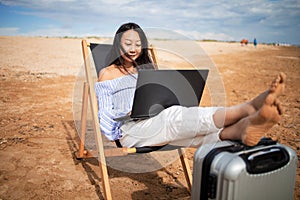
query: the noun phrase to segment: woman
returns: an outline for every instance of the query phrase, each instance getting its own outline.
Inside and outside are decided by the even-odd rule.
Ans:
[[[286,79],[285,74],[281,73],[274,79],[269,89],[259,95],[252,100],[239,105],[224,108],[222,107],[193,107],[189,108],[180,106],[173,106],[164,110],[156,116],[148,119],[123,123],[113,120],[116,118],[130,113],[132,107],[134,91],[136,85],[137,71],[141,68],[154,68],[148,53],[148,43],[144,32],[136,23],[126,23],[121,26],[116,33],[113,43],[113,47],[110,56],[110,65],[99,72],[99,82],[96,83],[95,88],[98,100],[99,112],[100,128],[103,134],[110,140],[119,140],[122,146],[126,147],[157,146],[167,144],[185,146],[200,146],[203,142],[204,137],[208,135],[214,137],[215,141],[220,140],[240,140],[245,144],[251,146],[256,145],[265,132],[280,120],[282,110],[279,103],[278,98],[283,93]]]

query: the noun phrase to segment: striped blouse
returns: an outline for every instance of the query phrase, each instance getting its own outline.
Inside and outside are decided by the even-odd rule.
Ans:
[[[137,75],[135,74],[133,75],[126,75],[112,80],[108,80],[100,82],[96,82],[95,86],[95,90],[98,102],[98,115],[100,123],[100,129],[102,133],[110,140],[118,140],[121,136],[121,132],[120,127],[122,124],[122,122],[118,122],[113,119],[124,116],[131,111],[133,102],[134,92],[136,87],[136,83]]]

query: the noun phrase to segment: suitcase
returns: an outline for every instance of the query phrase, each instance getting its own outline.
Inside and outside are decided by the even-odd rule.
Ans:
[[[225,141],[219,142],[204,158],[202,155],[201,147],[195,152],[194,159],[193,176],[192,195],[192,200],[205,200],[209,199],[224,200],[292,200],[294,191],[295,184],[297,163],[298,161],[296,153],[290,148],[269,139],[262,139],[259,144],[253,147],[249,147],[237,142]]]

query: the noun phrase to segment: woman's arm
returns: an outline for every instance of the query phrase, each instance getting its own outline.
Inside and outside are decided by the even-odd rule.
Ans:
[[[115,116],[114,107],[112,103],[112,95],[113,85],[110,84],[110,82],[97,82],[95,85],[95,91],[97,96],[98,104],[98,117],[99,119],[101,132],[110,140],[115,140],[119,138],[120,132],[119,128],[121,124],[121,123],[114,120]]]

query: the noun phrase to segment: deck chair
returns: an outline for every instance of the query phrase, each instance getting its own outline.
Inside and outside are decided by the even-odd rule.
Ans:
[[[86,82],[84,82],[83,91],[80,130],[80,140],[79,149],[75,156],[79,159],[85,158],[98,157],[98,161],[100,169],[100,173],[103,191],[105,199],[112,199],[106,161],[106,157],[113,156],[127,156],[131,154],[144,153],[148,153],[152,151],[156,151],[161,149],[163,147],[149,147],[127,148],[119,148],[116,146],[113,148],[105,149],[103,144],[103,140],[101,136],[100,125],[98,118],[98,108],[96,95],[94,89],[95,80],[93,80],[91,70],[96,70],[97,76],[100,70],[104,67],[106,67],[105,59],[108,53],[112,46],[108,44],[103,44],[89,43],[85,40],[82,40],[82,48],[84,63]],[[90,100],[91,112],[93,120],[94,137],[96,141],[96,145],[97,151],[93,152],[85,148],[85,136],[86,132],[87,120],[88,99]],[[182,149],[178,147],[178,151],[187,183],[189,193],[191,191],[192,175],[190,167]],[[155,50],[151,45],[149,48],[150,54],[154,64],[157,66],[157,59]],[[95,68],[91,66],[91,58],[94,62]],[[92,56],[89,56],[91,51]]]

